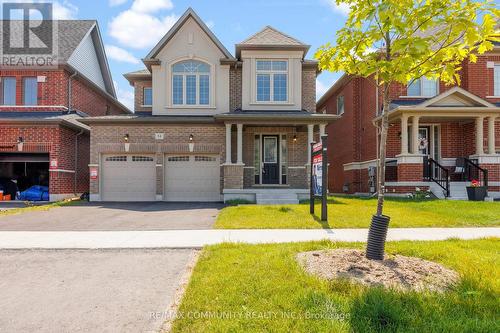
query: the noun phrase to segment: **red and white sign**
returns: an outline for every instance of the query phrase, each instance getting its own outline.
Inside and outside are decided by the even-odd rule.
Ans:
[[[315,153],[322,150],[322,142],[320,142],[313,145],[313,153]]]
[[[95,180],[98,178],[98,169],[94,167],[92,168],[90,168],[90,179]]]
[[[58,161],[57,159],[53,159],[51,160],[50,161],[50,169],[57,169],[58,167]]]

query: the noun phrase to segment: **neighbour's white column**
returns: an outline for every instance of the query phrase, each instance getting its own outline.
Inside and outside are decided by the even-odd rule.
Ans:
[[[320,137],[325,136],[326,134],[326,128],[327,124],[320,124],[319,127],[320,133]]]
[[[308,134],[307,139],[308,137],[307,144],[307,149],[308,163],[310,166],[311,162],[311,153],[310,155],[311,143],[313,142],[314,138],[314,126],[313,124],[309,124],[308,126],[307,124],[308,130]]]
[[[401,154],[403,155],[407,155],[408,153],[408,116],[404,114],[401,118]]]
[[[494,154],[496,153],[495,148],[495,118],[494,116],[490,116],[488,120],[488,154]]]
[[[483,130],[483,124],[484,118],[482,117],[477,117],[476,120],[476,154],[479,155],[484,155],[483,138],[484,135]]]
[[[412,125],[412,153],[414,154],[418,154],[419,152],[419,140],[418,136],[419,130],[419,116],[413,116]]]
[[[230,124],[226,123],[226,164],[231,164],[231,134],[232,124]]]
[[[243,147],[242,148],[243,132],[243,124],[237,124],[237,164],[243,164],[243,155],[242,151]]]

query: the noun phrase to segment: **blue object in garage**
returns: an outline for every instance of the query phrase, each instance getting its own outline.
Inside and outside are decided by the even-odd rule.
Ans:
[[[20,200],[33,201],[48,201],[49,199],[49,188],[46,186],[35,185],[22,192],[21,191],[18,199]]]

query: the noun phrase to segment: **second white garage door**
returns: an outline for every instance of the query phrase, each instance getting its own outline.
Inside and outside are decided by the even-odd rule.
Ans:
[[[156,164],[153,155],[103,155],[101,184],[102,196],[103,201],[156,201]]]
[[[220,188],[220,164],[218,155],[167,155],[165,158],[165,191],[164,193],[166,201],[196,201],[200,202],[207,201],[221,201]]]

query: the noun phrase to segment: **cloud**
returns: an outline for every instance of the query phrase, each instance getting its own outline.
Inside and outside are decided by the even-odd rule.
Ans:
[[[108,28],[109,34],[123,46],[136,49],[152,48],[162,38],[175,23],[178,19],[178,15],[172,14],[161,17],[154,16],[151,12],[155,12],[162,9],[168,9],[172,8],[172,4],[170,0],[135,0],[131,8],[120,13],[110,21]]]
[[[129,0],[109,0],[109,5],[112,7],[121,5],[127,2]]]
[[[53,19],[60,20],[67,20],[76,19],[78,12],[78,7],[67,1],[63,1],[62,3],[55,1],[53,3]]]
[[[121,89],[121,88],[116,81],[113,81],[117,95],[118,100],[123,104],[129,108],[130,110],[134,111],[134,93],[132,88],[125,89]]]
[[[206,24],[209,29],[213,29],[215,25],[214,21],[210,20],[206,22]]]
[[[316,100],[318,100],[326,93],[329,88],[318,79],[316,81]]]
[[[173,3],[169,0],[135,0],[132,6],[131,10],[136,12],[145,13],[152,13],[161,10],[169,10],[173,8]]]
[[[116,46],[112,45],[106,45],[106,48],[105,46],[107,56],[112,59],[117,61],[135,64],[139,64],[140,62],[134,55],[126,50]]]
[[[340,14],[344,16],[348,16],[350,12],[350,8],[346,3],[342,3],[339,5],[338,6],[335,0],[324,0],[334,12]]]

